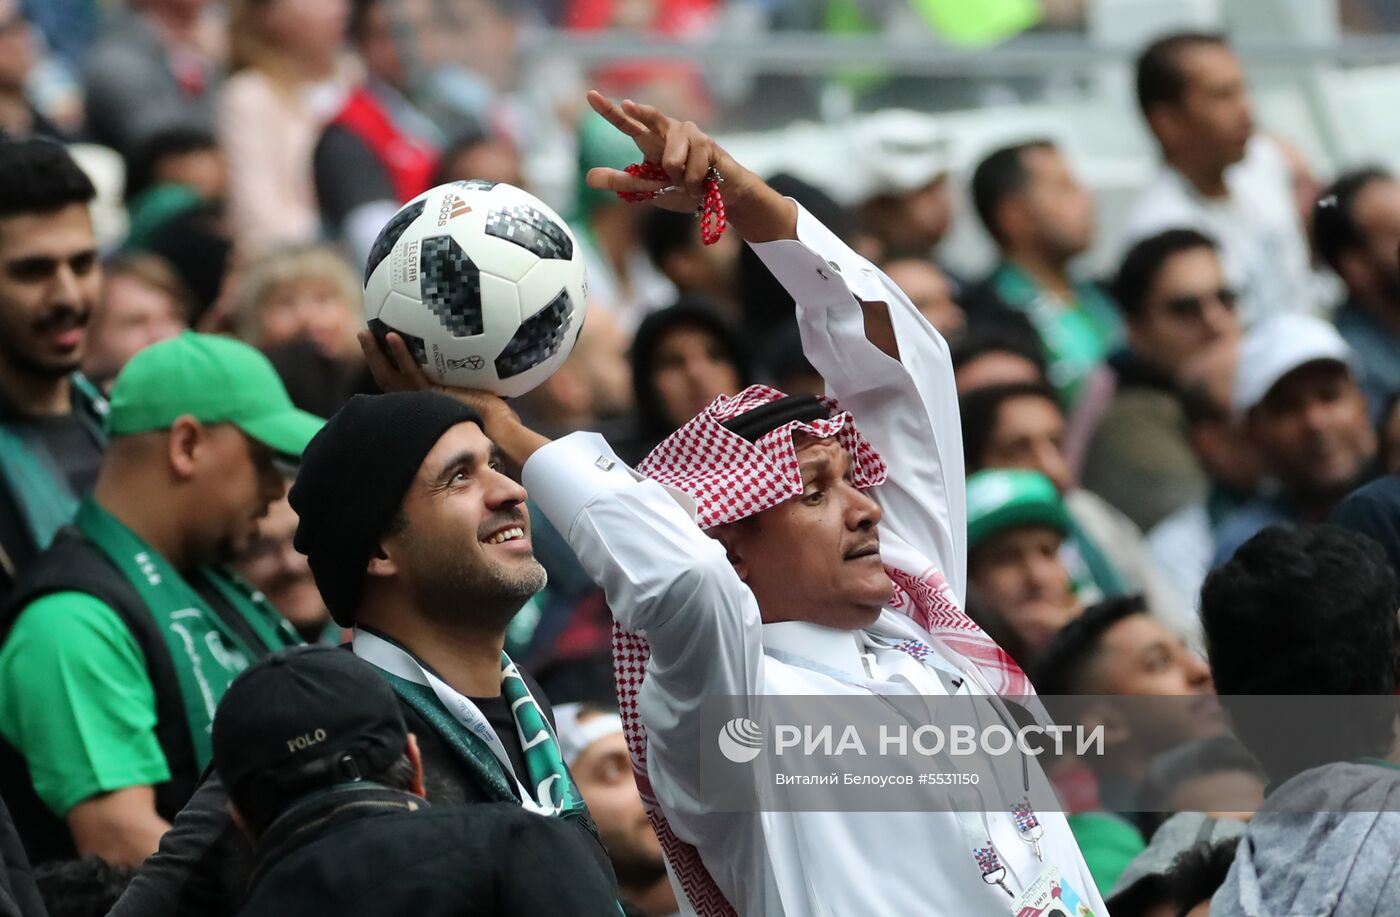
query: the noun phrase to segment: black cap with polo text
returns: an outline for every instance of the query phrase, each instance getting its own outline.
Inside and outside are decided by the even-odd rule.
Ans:
[[[217,709],[212,728],[213,762],[233,800],[256,804],[263,798],[281,798],[343,783],[355,782],[386,769],[404,754],[408,735],[397,697],[382,675],[348,650],[313,645],[282,651],[257,662],[233,681]]]

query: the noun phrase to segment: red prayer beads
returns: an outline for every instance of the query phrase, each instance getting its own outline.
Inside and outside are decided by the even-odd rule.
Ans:
[[[722,180],[717,171],[711,167],[705,181],[706,188],[702,203],[696,212],[701,221],[702,242],[708,246],[717,243],[727,227],[724,203],[719,187]],[[651,163],[637,163],[626,166],[625,173],[647,180],[669,182],[670,178],[659,165]],[[617,192],[619,197],[625,201],[632,203],[653,199],[658,192]]]

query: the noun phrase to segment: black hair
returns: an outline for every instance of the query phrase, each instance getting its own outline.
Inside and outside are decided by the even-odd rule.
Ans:
[[[978,215],[990,236],[999,243],[1005,240],[997,219],[997,209],[1008,198],[1023,192],[1030,183],[1031,176],[1025,161],[1025,153],[1034,150],[1052,150],[1056,148],[1050,139],[1039,138],[996,149],[977,165],[971,180],[971,195]]]
[[[1229,561],[1208,574],[1201,591],[1200,615],[1215,685],[1227,710],[1239,715],[1244,708],[1232,703],[1237,695],[1370,695],[1394,698],[1400,666],[1400,628],[1395,605],[1395,576],[1383,550],[1372,539],[1331,524],[1290,528],[1269,526],[1240,547]],[[1295,734],[1280,736],[1275,724],[1256,716],[1233,715],[1236,733],[1273,779],[1333,760],[1386,753],[1393,739],[1393,706],[1375,708],[1360,704],[1345,723],[1310,722],[1308,741],[1298,742]]]
[[[739,334],[717,314],[713,307],[696,297],[682,296],[673,306],[649,314],[641,323],[634,336],[631,350],[632,380],[641,434],[658,442],[677,428],[666,416],[661,399],[651,382],[656,368],[656,351],[659,344],[669,333],[678,328],[694,328],[709,334],[718,344],[727,360],[735,367],[741,386],[747,386],[752,378],[748,353]]]
[[[1144,115],[1148,115],[1159,106],[1179,103],[1186,92],[1186,77],[1179,60],[1181,52],[1203,45],[1228,46],[1225,37],[1217,33],[1197,32],[1177,32],[1157,38],[1142,51],[1136,62],[1136,90],[1139,106]]]
[[[1374,182],[1393,180],[1393,176],[1384,169],[1372,166],[1351,170],[1341,175],[1323,190],[1314,206],[1313,234],[1315,247],[1319,256],[1335,271],[1339,271],[1340,256],[1347,251],[1362,247],[1365,241],[1355,218],[1355,203],[1362,190]]]
[[[1162,810],[1174,792],[1185,782],[1219,773],[1239,771],[1264,777],[1260,765],[1242,744],[1232,735],[1220,735],[1196,740],[1170,749],[1157,756],[1149,765],[1147,777],[1138,792],[1144,811]]]
[[[1166,876],[1168,898],[1177,906],[1176,917],[1184,917],[1198,905],[1211,899],[1224,883],[1235,858],[1240,837],[1233,837],[1217,842],[1199,842],[1178,855]]]
[[[124,197],[128,202],[155,184],[155,176],[161,164],[168,159],[193,153],[219,150],[219,144],[213,133],[206,128],[190,125],[179,125],[161,129],[150,136],[127,158]]]
[[[1157,912],[1163,903],[1173,901],[1171,884],[1166,874],[1154,872],[1139,879],[1106,899],[1105,904],[1111,917],[1147,917]]]
[[[74,204],[88,204],[96,197],[96,190],[91,180],[59,142],[41,138],[31,138],[22,140],[0,140],[0,219],[24,215],[48,215]]]
[[[1092,605],[1060,630],[1032,666],[1030,673],[1038,694],[1048,696],[1069,696],[1089,693],[1088,676],[1090,666],[1096,660],[1103,638],[1118,623],[1132,616],[1148,613],[1144,598],[1140,594],[1109,599]]]
[[[1046,358],[1038,339],[1032,334],[1021,333],[1017,328],[1008,328],[988,322],[971,322],[966,333],[951,349],[951,361],[955,373],[963,366],[991,353],[1003,352],[1013,354],[1034,364],[1042,378],[1048,383]]]
[[[35,866],[34,881],[43,899],[49,917],[105,917],[121,896],[137,871],[136,867],[112,865],[94,854],[78,859],[54,860]]]
[[[1027,397],[1044,399],[1062,413],[1062,409],[1053,390],[1046,384],[1034,382],[991,385],[973,390],[959,398],[959,412],[962,420],[964,456],[967,473],[971,474],[985,467],[985,453],[1000,420],[1002,409],[1008,401]]]
[[[491,142],[495,138],[487,126],[479,121],[468,119],[467,123],[459,128],[457,132],[444,147],[439,155],[437,168],[432,183],[436,186],[463,176],[452,176],[449,171],[454,167],[456,159],[478,146]]]
[[[1180,253],[1202,248],[1218,251],[1218,246],[1211,238],[1196,230],[1187,228],[1176,228],[1167,230],[1139,241],[1125,255],[1113,286],[1114,299],[1125,317],[1131,319],[1140,315],[1147,299],[1165,263]]]
[[[659,270],[669,254],[699,246],[695,217],[687,213],[680,213],[653,208],[644,216],[641,229],[643,245],[650,260]]]
[[[228,787],[230,800],[254,835],[260,836],[282,815],[302,799],[316,791],[300,790],[285,794],[266,791],[267,784],[262,784],[264,790],[254,798],[239,792],[239,787]],[[410,792],[418,772],[407,755],[402,755],[386,767],[363,778],[362,783],[373,784],[389,789]]]

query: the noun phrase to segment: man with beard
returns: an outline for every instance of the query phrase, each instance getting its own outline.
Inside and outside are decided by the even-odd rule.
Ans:
[[[94,186],[58,143],[34,139],[23,141],[0,141],[0,602],[11,589],[17,572],[32,561],[73,514],[78,497],[95,482],[104,441],[100,420],[106,403],[77,371],[85,354],[86,325],[100,294],[100,269],[88,206],[95,195]]]
[[[322,421],[294,408],[269,361],[250,346],[225,338],[187,333],[145,349],[129,362],[113,385],[108,423],[111,439],[92,492],[80,502],[74,520],[21,576],[0,619],[0,791],[12,809],[21,835],[36,862],[94,853],[116,865],[140,865],[190,796],[211,759],[210,730],[215,706],[235,675],[264,653],[301,642],[266,599],[223,566],[256,538],[258,519],[283,492],[283,477],[274,459],[296,460]]]
[[[500,456],[474,410],[438,392],[398,392],[390,395],[352,397],[309,444],[288,499],[299,520],[294,545],[307,559],[326,607],[340,626],[354,628],[353,654],[374,666],[396,693],[402,714],[421,751],[426,799],[440,807],[506,803],[562,821],[592,855],[587,865],[612,887],[616,885],[605,853],[549,723],[552,710],[536,683],[503,652],[507,624],[548,579],[533,554],[525,488],[504,473]],[[229,798],[217,773],[202,785],[112,913],[116,917],[220,916],[236,913],[246,888],[237,865],[249,852],[228,814]],[[367,331],[360,341],[371,361],[383,361]]]
[[[676,897],[667,877],[662,847],[649,821],[634,779],[622,723],[618,713],[587,703],[570,703],[554,708],[560,748],[591,814],[618,879],[619,894],[623,904],[644,917],[670,917],[678,912]]]
[[[1355,374],[1353,353],[1335,328],[1320,319],[1298,315],[1278,315],[1261,322],[1246,332],[1235,374],[1232,408],[1243,421],[1247,437],[1277,486],[1234,511],[1221,522],[1216,538],[1216,565],[1229,560],[1239,546],[1270,525],[1291,525],[1322,522],[1346,495],[1374,474],[1378,446],[1376,433],[1368,419],[1366,401]]]
[[[1335,315],[1336,326],[1357,356],[1362,372],[1362,382],[1374,413],[1400,391],[1400,182],[1383,170],[1372,168],[1344,173],[1325,190],[1315,210],[1316,247],[1346,286],[1346,299]]]

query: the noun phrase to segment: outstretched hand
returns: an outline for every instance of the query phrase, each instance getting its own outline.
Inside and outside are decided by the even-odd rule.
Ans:
[[[635,143],[644,162],[661,166],[669,178],[669,182],[646,179],[612,168],[592,168],[585,177],[589,186],[595,189],[626,193],[656,194],[651,203],[664,209],[680,212],[692,212],[701,204],[706,190],[706,178],[713,167],[725,181],[724,190],[727,197],[744,191],[752,176],[734,161],[716,142],[692,122],[670,118],[654,107],[629,100],[617,103],[595,90],[586,96],[592,108]]]
[[[623,193],[652,194],[651,205],[675,212],[695,212],[704,199],[708,174],[713,168],[724,182],[720,187],[728,222],[746,242],[755,243],[796,238],[797,208],[771,188],[757,175],[745,168],[694,123],[671,118],[653,107],[628,100],[617,103],[596,91],[590,91],[587,98],[592,108],[635,143],[644,162],[663,168],[670,182],[645,179],[613,168],[592,168],[586,176],[587,184],[594,189]]]

